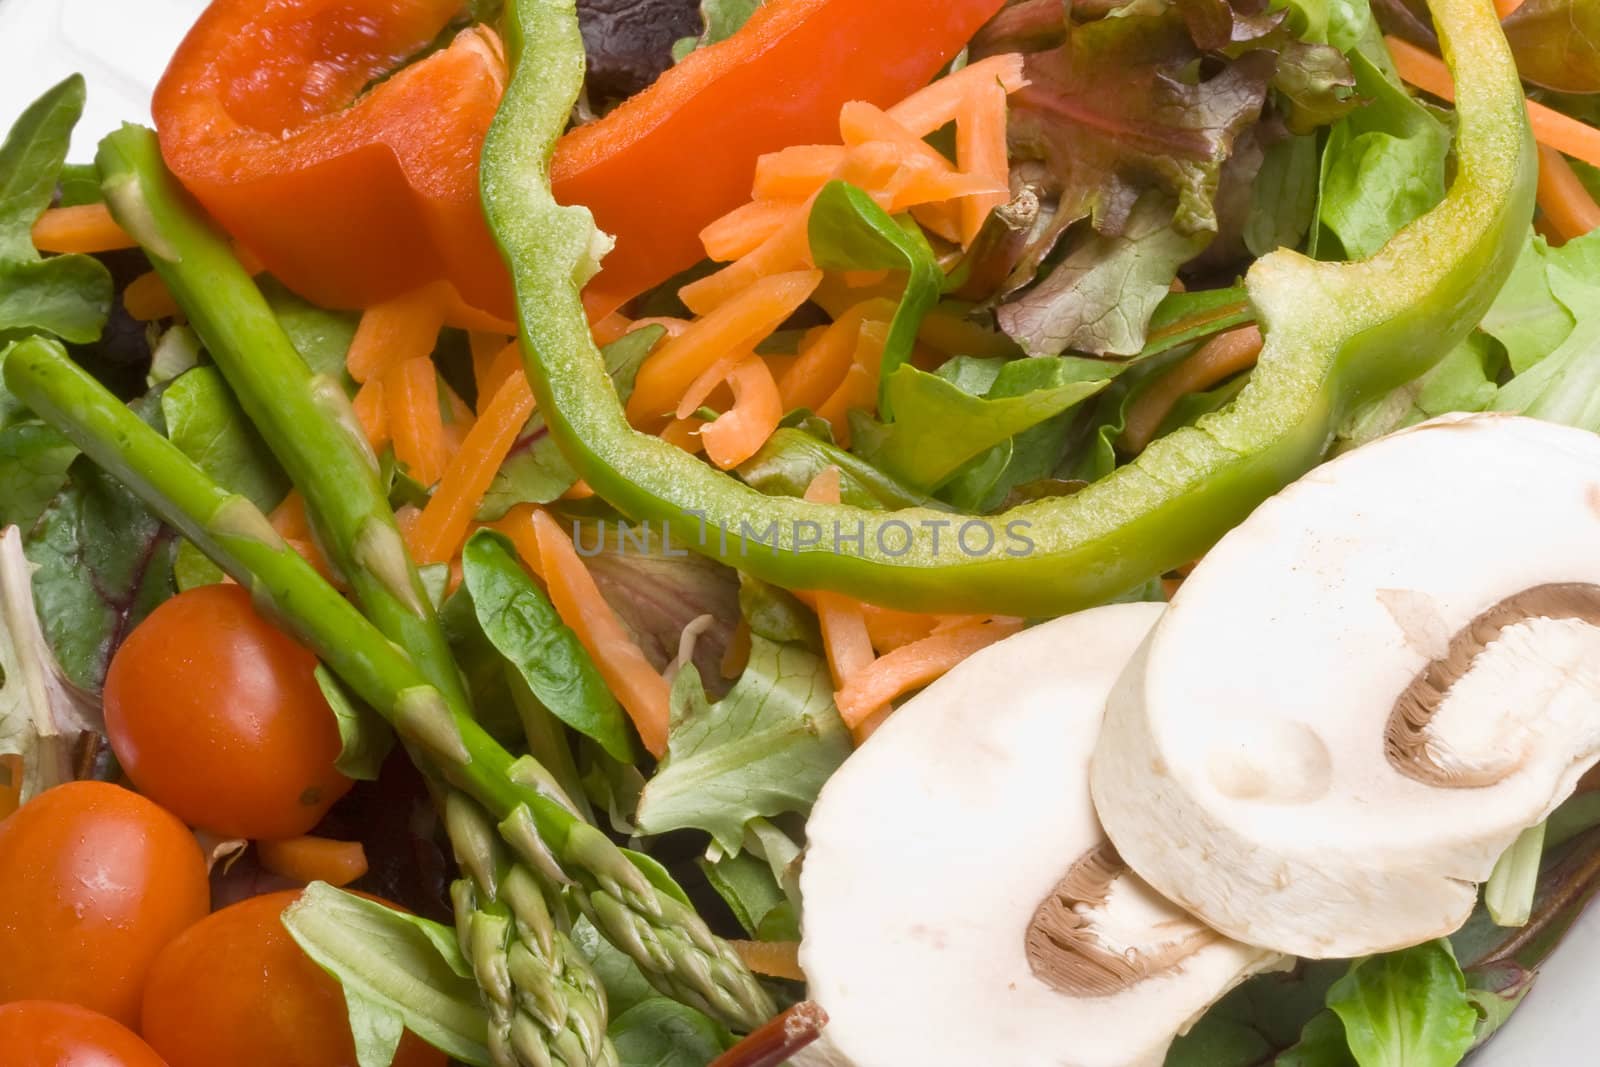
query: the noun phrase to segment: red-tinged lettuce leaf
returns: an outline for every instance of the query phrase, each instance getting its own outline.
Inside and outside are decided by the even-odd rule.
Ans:
[[[1600,5],[1591,0],[1527,0],[1502,22],[1523,78],[1544,87],[1570,93],[1600,93]]]
[[[1095,228],[1112,236],[1121,232],[1143,191],[1164,188],[1178,202],[1173,222],[1186,235],[1216,230],[1213,202],[1219,170],[1238,136],[1260,117],[1275,67],[1275,55],[1261,51],[1248,52],[1208,78],[1193,74],[1200,55],[1181,16],[1171,12],[1156,16],[1128,16],[1073,26],[1062,49],[1030,55],[1025,63],[1030,84],[1014,95],[1010,132],[1015,155],[1047,162],[1059,204],[1058,221],[1093,216]]]

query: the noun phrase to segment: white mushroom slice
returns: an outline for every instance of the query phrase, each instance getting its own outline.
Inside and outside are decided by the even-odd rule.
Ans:
[[[1086,772],[1107,693],[1124,662],[1162,611],[1160,605],[1134,604],[1096,609],[1035,627],[979,653],[900,709],[828,783],[812,813],[801,881],[805,906],[801,961],[810,991],[831,1018],[822,1043],[794,1062],[862,1067],[974,1067],[1128,1067],[1160,1064],[1171,1039],[1242,978],[1277,962],[1277,956],[1230,942],[1192,920],[1126,872],[1106,843],[1090,805]]]
[[[1213,549],[1191,575],[1113,692],[1092,770],[1093,799],[1109,834],[1128,863],[1160,891],[1234,938],[1306,957],[1354,956],[1411,945],[1458,928],[1502,852],[1557,805],[1600,754],[1600,435],[1507,415],[1437,420],[1366,446],[1318,469],[1261,507]]]

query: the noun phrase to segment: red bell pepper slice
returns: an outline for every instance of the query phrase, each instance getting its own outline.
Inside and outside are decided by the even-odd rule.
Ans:
[[[794,144],[839,142],[839,110],[849,101],[862,99],[885,108],[926,84],[1004,4],[997,0],[769,0],[737,34],[718,44],[692,53],[650,87],[598,121],[572,130],[557,146],[551,179],[558,202],[589,206],[600,228],[618,240],[590,288],[612,298],[591,301],[591,305],[614,305],[661,282],[704,258],[698,234],[705,225],[748,201],[757,157]]]
[[[483,308],[510,310],[510,284],[483,218],[478,193],[478,156],[504,87],[506,68],[501,44],[491,30],[479,28],[460,34],[450,46],[399,71],[365,92],[366,86],[427,46],[462,7],[458,0],[214,0],[181,43],[155,93],[152,108],[167,165],[223,226],[293,290],[326,307],[365,307],[439,278],[450,280],[468,301]]]

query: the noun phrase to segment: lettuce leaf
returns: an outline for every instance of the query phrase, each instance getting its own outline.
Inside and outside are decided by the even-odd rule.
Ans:
[[[50,333],[72,343],[84,344],[98,340],[110,312],[113,292],[111,274],[98,260],[84,254],[41,257],[32,245],[31,226],[53,200],[73,129],[81,115],[86,95],[84,79],[76,73],[53,87],[26,108],[0,146],[0,338],[27,332]]]
[[[801,646],[776,643],[754,634],[748,666],[727,696],[715,705],[708,702],[697,671],[686,665],[673,683],[669,751],[655,777],[647,783],[640,800],[637,821],[643,831],[653,834],[691,827],[707,831],[726,854],[736,854],[742,847],[746,826],[752,819],[790,813],[807,814],[822,785],[851,752],[850,736],[833,704],[833,681],[824,660]]]
[[[1344,1024],[1345,1037],[1359,1067],[1454,1067],[1473,1045],[1478,1015],[1468,996],[1466,981],[1448,940],[1440,939],[1410,948],[1355,962],[1348,974],[1329,989],[1326,1003]]]

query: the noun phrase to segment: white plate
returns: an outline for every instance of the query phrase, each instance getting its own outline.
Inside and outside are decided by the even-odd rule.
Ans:
[[[149,122],[149,97],[171,52],[194,17],[206,6],[204,0],[0,0],[0,127],[4,127],[31,99],[65,76],[80,70],[89,81],[86,113],[74,136],[72,159],[89,161],[98,139],[124,121]],[[1587,1061],[1594,1042],[1589,1033],[1590,1019],[1600,1011],[1600,982],[1593,977],[1600,954],[1600,908],[1590,908],[1542,970],[1541,978],[1510,1022],[1472,1062],[1474,1067],[1526,1067],[1537,1064],[1569,1064]]]

